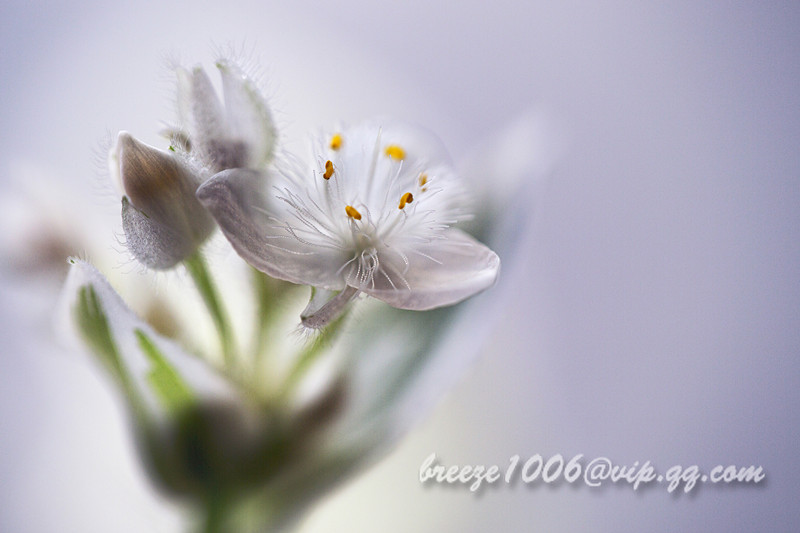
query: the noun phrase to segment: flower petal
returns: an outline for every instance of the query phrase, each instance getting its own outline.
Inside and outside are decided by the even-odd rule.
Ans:
[[[384,149],[388,146],[396,146],[401,148],[406,164],[422,161],[430,163],[446,164],[451,165],[452,161],[443,143],[433,132],[419,125],[395,119],[378,117],[365,122],[358,127],[353,129],[355,133],[368,132],[367,136],[374,138],[373,131],[380,130],[381,138],[381,148]]]
[[[195,67],[190,74],[182,68],[177,69],[178,85],[178,101],[179,115],[188,130],[188,143],[179,143],[189,145],[199,158],[215,172],[226,168],[245,167],[248,155],[248,147],[245,141],[234,136],[223,106],[219,99],[210,79],[202,67]]]
[[[217,66],[221,74],[224,98],[229,128],[245,144],[247,152],[245,164],[240,166],[251,168],[259,168],[268,162],[273,154],[277,132],[268,106],[255,84],[235,65],[226,61],[220,61]]]
[[[365,293],[400,309],[426,310],[454,304],[490,287],[496,280],[500,267],[499,257],[488,248],[460,230],[450,229],[442,234],[443,238],[423,245],[407,253],[398,252],[394,254],[390,251],[382,254],[380,272],[376,273],[370,286],[359,288]],[[347,276],[351,281],[353,276]]]
[[[340,291],[345,285],[341,275],[333,265],[341,265],[347,260],[342,251],[313,245],[294,236],[284,223],[271,217],[266,209],[266,199],[263,192],[266,175],[249,169],[230,169],[218,173],[197,190],[197,197],[217,221],[224,234],[241,257],[256,268],[273,277],[295,283],[315,286]]]
[[[254,83],[233,63],[223,60],[216,64],[221,74],[224,104],[220,100],[205,70],[198,66],[190,72],[182,68],[177,68],[178,94],[177,100],[180,120],[188,132],[188,143],[183,141],[180,135],[176,136],[179,145],[185,145],[195,151],[199,158],[215,172],[230,168],[258,168],[266,164],[273,155],[277,133],[270,111],[265,100]]]
[[[179,80],[179,107],[188,110],[187,121],[191,142],[200,146],[203,151],[210,139],[227,136],[227,132],[222,105],[206,72],[200,67],[196,67],[189,73],[180,68],[178,72]]]
[[[179,233],[169,227],[142,213],[129,202],[127,197],[122,198],[122,222],[125,235],[127,248],[138,261],[147,267],[158,270],[168,269],[187,257],[194,251],[195,247],[192,241],[181,237]]]

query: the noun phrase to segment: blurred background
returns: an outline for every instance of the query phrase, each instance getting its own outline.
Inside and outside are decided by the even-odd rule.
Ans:
[[[62,257],[36,224],[92,233],[115,254],[114,228],[92,222],[119,208],[102,190],[102,142],[120,128],[154,144],[162,121],[173,119],[168,59],[209,63],[229,43],[260,64],[285,139],[300,139],[309,128],[378,115],[398,116],[423,124],[440,135],[457,161],[468,162],[511,132],[546,133],[521,137],[512,155],[550,169],[548,181],[531,200],[533,223],[506,282],[514,286],[479,360],[429,417],[389,457],[323,501],[303,525],[302,532],[443,531],[784,531],[798,528],[800,408],[800,6],[795,2],[746,3],[694,2],[421,2],[252,2],[231,0],[211,5],[201,2],[4,2],[0,9],[0,179],[5,256],[0,296],[0,530],[11,532],[78,531],[176,531],[181,518],[151,491],[137,463],[115,392],[89,359],[54,349],[49,316],[60,282],[59,268],[37,272],[29,257]],[[418,468],[432,451],[449,464],[506,464],[512,455],[606,456],[618,464],[649,461],[663,472],[672,465],[762,465],[768,476],[759,486],[703,486],[689,494],[668,494],[664,488],[496,485],[476,496],[464,488],[419,485]],[[485,176],[492,186],[503,187],[503,176]]]

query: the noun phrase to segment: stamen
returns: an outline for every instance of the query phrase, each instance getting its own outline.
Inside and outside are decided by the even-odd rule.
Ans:
[[[406,192],[406,193],[402,195],[399,205],[399,209],[403,210],[405,206],[413,202],[413,196],[411,192]]]
[[[427,188],[427,187],[424,186],[426,185],[428,181],[428,177],[426,173],[421,173],[419,177],[419,185],[420,187],[422,192],[426,192]]]
[[[361,220],[362,217],[360,213],[353,207],[349,205],[348,204],[345,208],[346,214],[350,217],[356,220]]]
[[[398,145],[390,145],[385,148],[385,154],[389,157],[396,160],[403,160],[405,157],[405,152],[403,148]]]
[[[325,171],[323,175],[324,179],[328,180],[333,175],[334,171],[333,165],[331,161],[329,159],[325,164]]]
[[[332,136],[332,137],[330,141],[330,148],[333,150],[339,150],[342,144],[343,140],[341,134],[337,133]]]
[[[368,199],[371,195],[371,192],[375,176],[379,154],[380,154],[381,129],[379,129],[378,132],[373,150],[372,157],[370,164],[369,170],[367,176],[366,196]]]

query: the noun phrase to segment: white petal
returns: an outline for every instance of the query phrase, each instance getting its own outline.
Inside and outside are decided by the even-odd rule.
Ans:
[[[154,219],[147,216],[130,204],[127,197],[123,197],[121,213],[127,248],[138,261],[147,267],[158,270],[162,270],[170,268],[190,255],[195,249],[195,244],[192,240],[184,238],[180,233]]]
[[[339,291],[345,286],[341,274],[337,273],[338,267],[348,260],[342,251],[306,243],[293,235],[286,229],[285,224],[271,217],[267,209],[264,192],[266,176],[262,173],[246,169],[230,169],[216,174],[197,190],[197,197],[210,212],[238,254],[251,265],[273,277],[295,283],[315,286]]]
[[[499,257],[488,248],[460,230],[450,229],[443,233],[443,238],[412,250],[382,251],[380,259],[380,271],[374,275],[373,285],[359,288],[367,294],[383,301],[394,307],[413,310],[425,310],[454,304],[490,287],[496,280],[500,267]]]
[[[222,106],[212,84],[205,71],[200,67],[195,67],[191,73],[189,97],[190,105],[189,125],[190,131],[190,140],[201,145],[207,144],[209,140],[226,137],[228,132]]]
[[[246,166],[250,168],[258,168],[267,163],[273,154],[277,132],[268,106],[258,89],[251,80],[244,75],[238,67],[227,62],[219,62],[217,66],[221,74],[225,104],[230,131],[238,138],[243,141],[247,149]]]
[[[193,93],[192,88],[193,83],[192,74],[182,67],[177,67],[175,71],[177,91],[176,96],[176,104],[178,119],[181,126],[188,129],[191,128],[192,118]]]
[[[431,131],[421,126],[392,118],[376,118],[363,123],[353,130],[357,132],[362,131],[372,132],[379,129],[381,133],[381,141],[382,147],[389,145],[396,145],[401,147],[405,153],[405,160],[406,164],[421,160],[429,163],[452,164],[451,159],[442,141]],[[374,138],[374,134],[369,132],[368,137]]]
[[[226,113],[206,72],[200,67],[195,67],[192,72],[187,84],[186,75],[178,71],[179,112],[183,109],[181,114],[186,115],[186,108],[189,108],[188,119],[189,140],[192,150],[196,152],[202,161],[215,171],[246,166],[249,148],[244,140],[238,137],[228,120]],[[189,106],[181,101],[189,99]]]

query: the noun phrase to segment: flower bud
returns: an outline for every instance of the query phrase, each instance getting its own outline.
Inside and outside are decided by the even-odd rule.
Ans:
[[[190,71],[182,68],[177,68],[178,90],[177,101],[181,125],[177,139],[180,146],[190,152],[214,173],[231,168],[262,168],[272,157],[277,134],[269,107],[253,81],[234,63],[222,60],[216,65],[221,77],[223,97],[221,102],[204,68],[196,67]]]
[[[143,144],[124,131],[119,133],[116,145],[111,152],[109,158],[112,173],[121,184],[125,195],[122,200],[122,220],[128,248],[137,260],[149,268],[158,269],[167,269],[191,255],[213,230],[213,220],[195,197],[195,192],[202,180],[199,175],[176,156]]]

